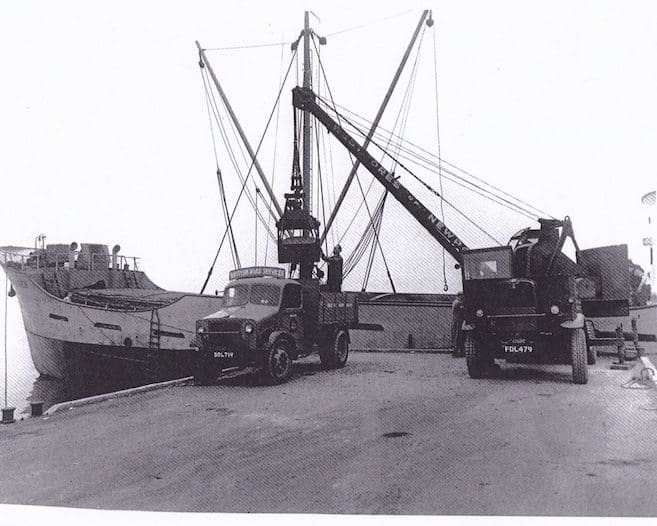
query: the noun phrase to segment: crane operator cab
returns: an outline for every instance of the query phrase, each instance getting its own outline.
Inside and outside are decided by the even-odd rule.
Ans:
[[[495,360],[502,359],[509,363],[557,363],[572,364],[574,383],[586,383],[588,378],[587,365],[595,362],[594,350],[587,347],[584,325],[584,317],[628,316],[630,294],[627,245],[620,245],[580,250],[575,239],[570,220],[567,216],[564,220],[540,219],[540,229],[525,229],[514,235],[506,246],[462,251],[462,272],[464,292],[464,322],[466,363],[471,378],[481,378],[496,369]],[[576,249],[576,262],[568,257],[562,250],[569,237]]]

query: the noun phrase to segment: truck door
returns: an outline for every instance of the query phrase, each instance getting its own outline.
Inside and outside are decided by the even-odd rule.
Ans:
[[[588,276],[593,278],[597,283],[594,297],[589,297],[594,293],[588,294],[580,293],[584,315],[588,317],[598,317],[629,316],[630,283],[628,251],[627,245],[615,245],[582,250],[577,253],[577,262],[586,272]],[[582,287],[582,290],[587,289],[593,290],[588,287]]]
[[[280,328],[289,332],[294,338],[298,349],[303,348],[304,325],[301,313],[302,309],[302,289],[300,285],[288,283],[284,286],[282,295],[281,306],[281,324]]]

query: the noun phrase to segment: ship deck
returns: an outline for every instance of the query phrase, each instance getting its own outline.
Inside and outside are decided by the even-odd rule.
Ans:
[[[104,308],[127,310],[140,310],[161,308],[177,301],[189,293],[169,291],[158,289],[141,289],[123,288],[121,289],[108,289],[96,290],[88,289],[76,290],[72,292],[72,303],[82,304],[88,306],[94,306]]]

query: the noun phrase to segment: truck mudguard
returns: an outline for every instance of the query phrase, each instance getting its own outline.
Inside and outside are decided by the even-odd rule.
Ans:
[[[584,321],[585,319],[583,313],[577,313],[574,320],[568,320],[561,323],[560,326],[567,329],[573,329],[584,328]]]

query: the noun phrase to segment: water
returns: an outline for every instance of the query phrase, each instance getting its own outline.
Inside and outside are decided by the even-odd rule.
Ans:
[[[40,400],[45,402],[44,408],[65,400],[66,396],[64,387],[62,382],[50,379],[41,379],[32,362],[24,326],[17,297],[6,297],[7,315],[6,335],[7,339],[7,361],[6,376],[7,397],[5,401],[5,351],[4,346],[5,328],[4,324],[5,306],[5,273],[0,269],[0,322],[2,326],[0,330],[1,339],[0,382],[0,401],[3,406],[16,407],[16,418],[30,414],[30,401]]]

